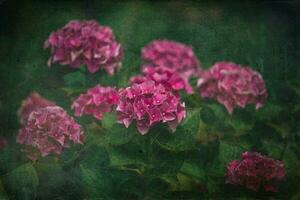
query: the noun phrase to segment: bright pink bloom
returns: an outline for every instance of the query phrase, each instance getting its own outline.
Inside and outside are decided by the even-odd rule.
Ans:
[[[191,47],[185,45],[174,41],[166,40],[156,40],[145,46],[142,50],[142,57],[145,63],[153,67],[161,67],[170,69],[178,72],[183,77],[187,80],[192,76],[199,76],[201,71],[200,70],[200,64]]]
[[[33,111],[30,114],[26,124],[19,131],[17,138],[17,143],[24,145],[23,151],[26,152],[28,157],[33,160],[37,159],[39,155],[44,156],[53,153],[60,154],[64,147],[69,147],[71,142],[76,143],[82,144],[84,135],[80,125],[75,122],[73,118],[68,115],[65,110],[58,106],[50,106]]]
[[[45,42],[44,47],[47,48],[51,48],[51,56],[48,62],[49,67],[53,63],[57,62],[63,65],[69,65],[73,68],[77,68],[82,65],[86,65],[89,71],[93,73],[97,71],[101,68],[105,69],[110,75],[113,75],[115,71],[121,67],[122,49],[120,44],[115,39],[115,37],[110,27],[99,25],[95,20],[81,21],[73,20],[57,31],[52,33]]]
[[[103,113],[108,112],[110,112],[113,106],[117,104],[119,100],[119,96],[117,91],[114,89],[110,87],[103,87],[99,85],[95,86],[95,87],[88,89],[87,93],[83,94],[81,94],[73,103],[71,108],[75,110],[75,114],[76,116],[80,116],[83,114],[91,115],[95,117],[96,119],[101,120],[103,116]]]
[[[185,106],[182,102],[181,104],[179,95],[167,89],[161,84],[155,84],[154,81],[149,80],[139,84],[135,84],[119,91],[120,99],[119,103],[117,107],[117,118],[119,123],[122,123],[128,128],[132,121],[136,120],[138,130],[142,135],[146,134],[151,126],[156,123],[160,122],[167,123],[170,128],[175,131],[176,127],[185,117]]]
[[[228,62],[218,62],[211,68],[203,73],[201,77],[198,81],[198,84],[200,91],[201,96],[207,98],[216,99],[220,103],[224,105],[229,113],[231,113],[235,107],[240,107],[244,108],[248,104],[255,104],[257,109],[261,107],[265,102],[267,98],[267,92],[264,81],[261,75],[257,72],[247,67],[242,67],[234,63]]]
[[[285,172],[284,165],[281,161],[273,159],[255,152],[243,152],[242,155],[242,160],[234,160],[228,164],[227,169],[226,178],[227,178],[226,182],[235,185],[243,185],[250,189],[254,191],[258,191],[259,187],[262,185],[266,191],[272,192],[276,192],[277,188],[276,184],[285,178]]]
[[[18,114],[20,121],[21,124],[26,124],[28,118],[31,112],[38,110],[40,108],[46,107],[49,106],[54,106],[55,104],[55,103],[46,99],[42,97],[37,93],[36,92],[32,92],[22,103],[20,108],[18,112]]]
[[[130,79],[131,84],[132,83],[141,83],[147,80],[151,80],[155,81],[156,84],[160,84],[164,85],[164,87],[171,90],[178,91],[184,89],[188,94],[192,94],[193,93],[193,89],[190,85],[188,81],[188,80],[181,76],[178,72],[171,70],[167,68],[153,67],[146,67],[148,66],[142,68],[142,75],[135,76]]]

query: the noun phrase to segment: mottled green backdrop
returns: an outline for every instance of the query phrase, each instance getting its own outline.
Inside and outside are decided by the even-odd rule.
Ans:
[[[52,161],[45,160],[43,164],[31,165],[21,152],[19,146],[14,143],[19,126],[16,114],[22,100],[32,91],[37,91],[43,96],[56,102],[71,114],[70,106],[71,100],[67,90],[61,87],[69,83],[68,73],[75,71],[63,66],[55,65],[51,68],[47,68],[48,51],[43,50],[43,43],[50,33],[73,19],[96,19],[99,23],[112,27],[117,38],[124,46],[125,52],[122,69],[112,78],[107,76],[103,71],[86,75],[89,81],[84,85],[85,89],[97,83],[105,85],[125,86],[130,76],[139,72],[140,58],[140,49],[154,39],[169,39],[192,45],[205,70],[217,61],[231,60],[237,63],[249,66],[263,74],[269,93],[268,102],[264,108],[256,112],[252,109],[235,112],[233,118],[226,114],[225,119],[232,121],[234,130],[239,129],[248,131],[228,139],[230,144],[234,141],[238,146],[250,141],[249,147],[285,161],[287,168],[287,180],[281,185],[279,193],[271,196],[276,199],[300,199],[300,163],[300,133],[299,129],[300,117],[299,50],[298,13],[300,4],[295,1],[252,1],[224,3],[209,3],[205,1],[194,2],[186,1],[154,2],[148,1],[99,1],[95,0],[83,1],[2,1],[0,3],[0,136],[7,138],[9,146],[0,153],[0,191],[2,198],[21,199],[90,199],[94,197],[100,199],[200,199],[204,198],[217,199],[243,198],[263,199],[264,193],[256,194],[240,188],[235,189],[224,184],[223,171],[212,172],[221,174],[207,176],[202,180],[198,169],[187,170],[180,168],[184,174],[189,174],[203,184],[205,189],[194,190],[185,186],[178,191],[167,193],[168,186],[158,181],[153,183],[144,181],[144,177],[127,178],[129,172],[124,173],[118,169],[103,171],[99,176],[96,169],[106,165],[105,153],[95,147],[89,148],[83,158],[64,165],[63,170]],[[227,129],[221,135],[215,134],[218,139],[201,136],[193,151],[181,151],[175,155],[175,160],[184,157],[205,165],[203,173],[211,173],[206,170],[225,166],[213,162],[215,151],[232,153],[225,144]],[[201,116],[202,120],[212,127],[216,126],[215,121],[206,116],[204,111]],[[28,178],[18,178],[21,170],[34,174]],[[81,174],[91,173],[89,181]],[[228,157],[229,161],[239,156],[234,150],[237,155]],[[105,175],[114,176],[115,183]],[[135,148],[125,148],[124,152],[129,152]],[[177,163],[172,163],[165,168],[172,168]],[[73,147],[72,152],[76,151],[82,147]],[[69,157],[68,151],[61,156]],[[224,151],[215,150],[225,147]],[[191,103],[191,108],[198,106]],[[199,100],[196,96],[192,101]],[[86,123],[83,118],[80,123]],[[170,159],[167,153],[165,159]],[[104,192],[97,196],[100,190]]]

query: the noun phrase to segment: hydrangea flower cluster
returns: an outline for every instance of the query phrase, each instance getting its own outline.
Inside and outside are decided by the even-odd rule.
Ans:
[[[199,79],[198,84],[201,96],[205,98],[216,99],[220,103],[224,105],[229,113],[232,113],[234,108],[239,107],[244,108],[248,104],[255,104],[257,109],[261,107],[265,102],[267,98],[267,92],[264,81],[261,75],[257,72],[247,67],[242,67],[234,63],[230,62],[218,62],[211,68],[203,73]]]
[[[22,104],[18,112],[18,114],[20,121],[21,124],[24,125],[26,124],[29,117],[30,113],[39,109],[42,108],[49,106],[53,106],[57,105],[53,102],[46,99],[42,97],[37,93],[36,92],[32,92],[22,103]]]
[[[272,192],[276,192],[277,188],[276,184],[285,178],[285,172],[284,165],[281,161],[273,159],[255,152],[243,152],[242,155],[242,160],[233,160],[227,167],[227,171],[226,175],[227,179],[226,182],[235,185],[243,185],[250,189],[254,191],[258,191],[259,187],[262,185],[266,191]]]
[[[53,63],[57,62],[63,65],[69,65],[73,68],[77,68],[81,65],[86,65],[89,72],[93,73],[97,71],[101,68],[105,69],[109,75],[113,75],[115,71],[121,67],[122,49],[121,45],[115,39],[115,37],[110,27],[100,25],[94,20],[77,21],[73,20],[68,23],[62,28],[55,32],[53,32],[45,42],[44,48],[50,48],[52,54],[48,62],[49,67]]]
[[[91,115],[97,119],[102,120],[104,112],[109,112],[111,111],[113,106],[117,104],[119,100],[119,96],[117,91],[114,88],[110,87],[103,87],[99,85],[95,86],[95,87],[88,89],[86,93],[81,95],[73,102],[72,107],[75,111],[75,115],[77,116],[81,116],[83,114]]]
[[[117,110],[117,118],[118,122],[124,124],[126,128],[130,125],[133,120],[136,120],[137,126],[138,131],[143,135],[147,133],[150,127],[156,123],[160,122],[167,123],[171,130],[175,131],[177,125],[184,119],[186,114],[185,109],[184,103],[181,103],[179,95],[167,89],[161,84],[155,84],[155,81],[148,80],[139,84],[135,83],[129,87],[120,90],[119,94],[120,96],[120,100],[116,110]]]
[[[183,78],[187,80],[193,76],[199,76],[201,71],[200,68],[200,64],[191,47],[185,45],[174,41],[166,40],[156,40],[145,46],[142,50],[142,58],[148,66],[157,67],[161,67],[170,69],[175,71],[179,73]]]
[[[54,105],[50,105],[48,106],[38,107],[32,110],[28,117],[24,122],[23,127],[19,131],[17,138],[17,143],[24,145],[23,150],[31,160],[35,161],[40,155],[44,157],[52,153],[60,154],[64,147],[69,147],[71,142],[76,143],[82,144],[84,135],[80,125],[75,122],[73,118],[68,115],[64,109],[58,106]],[[41,102],[46,101],[36,93],[34,95],[36,102]],[[26,110],[26,107],[30,104],[23,103],[21,110]],[[30,102],[33,96],[29,96],[29,97],[25,102]]]
[[[193,89],[192,87],[187,80],[180,76],[180,74],[175,71],[168,69],[170,68],[154,67],[144,67],[142,70],[143,75],[139,75],[131,77],[130,82],[133,83],[139,83],[137,84],[144,82],[148,80],[152,80],[157,84],[161,84],[165,86],[165,88],[172,90],[177,91],[184,89],[188,94],[192,94],[193,93]]]

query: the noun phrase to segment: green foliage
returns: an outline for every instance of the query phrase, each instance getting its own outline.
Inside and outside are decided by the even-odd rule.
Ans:
[[[238,145],[236,145],[221,141],[219,145],[219,161],[225,165],[227,165],[230,161],[235,159],[239,159],[242,152],[247,150],[249,150]]]
[[[160,129],[164,131],[160,131],[156,138],[156,141],[158,145],[167,150],[178,152],[181,151],[186,151],[195,148],[196,143],[195,136],[198,132],[199,128],[200,113],[198,108],[198,110],[190,111],[187,112],[187,116],[185,120],[179,125],[174,133],[171,133],[165,129]]]
[[[68,96],[73,95],[77,95],[85,91],[85,88],[87,84],[87,79],[83,69],[85,68],[81,68],[81,70],[69,73],[63,76],[64,82],[65,82],[65,86],[61,88],[64,92],[66,92]]]
[[[10,195],[10,197],[12,197],[16,199],[34,199],[36,196],[37,188],[39,183],[39,179],[35,169],[30,162],[26,164],[22,165],[7,174],[3,176],[3,183],[5,187]]]
[[[96,124],[90,124],[92,125],[88,128],[89,136],[88,140],[100,146],[116,146],[120,145],[125,144],[132,140],[132,138],[138,134],[135,125],[133,124],[127,129],[123,126],[125,125],[118,124],[114,124],[110,127],[107,129],[103,128]]]
[[[4,200],[8,200],[8,197],[4,188],[3,187],[2,181],[0,179],[0,199]]]
[[[181,172],[194,178],[204,183],[206,179],[206,172],[204,166],[202,166],[198,163],[197,162],[185,161],[182,166],[180,170],[180,172]]]

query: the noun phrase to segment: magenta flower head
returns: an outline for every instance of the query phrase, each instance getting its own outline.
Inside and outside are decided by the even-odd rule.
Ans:
[[[243,152],[242,155],[242,160],[234,160],[228,164],[227,168],[226,177],[226,182],[230,184],[237,185],[243,185],[249,189],[257,192],[261,185],[266,191],[273,192],[277,192],[277,186],[278,182],[279,182],[285,178],[285,172],[284,165],[281,161],[273,159],[255,152]]]
[[[22,125],[26,124],[26,123],[31,112],[38,110],[40,108],[46,107],[49,106],[54,106],[55,104],[55,103],[46,99],[45,99],[35,92],[32,92],[22,103],[20,108],[18,112],[18,117],[19,115],[20,122]]]
[[[121,67],[122,49],[121,45],[115,39],[115,37],[110,27],[99,25],[95,20],[81,21],[73,20],[57,31],[52,33],[46,41],[45,40],[44,48],[50,48],[52,54],[48,62],[49,67],[53,63],[57,62],[63,65],[69,65],[73,68],[77,68],[81,65],[86,65],[89,72],[93,73],[97,71],[101,68],[105,69],[109,75],[113,75],[115,71]]]
[[[135,76],[130,79],[131,84],[132,83],[138,83],[138,84],[146,81],[147,80],[151,80],[155,82],[157,84],[161,84],[166,88],[171,90],[178,91],[184,89],[188,94],[192,94],[193,93],[193,89],[187,80],[183,77],[177,72],[169,69],[168,68],[152,67],[144,67],[142,71],[142,75]]]
[[[131,86],[124,89],[120,89],[119,93],[120,97],[120,100],[117,107],[117,118],[118,122],[124,124],[128,128],[132,121],[136,119],[137,127],[138,131],[143,135],[147,133],[150,127],[155,124],[160,122],[168,124],[172,131],[175,131],[176,127],[185,117],[185,107],[184,103],[181,103],[179,95],[167,89],[161,84],[155,84],[154,81],[149,80],[138,84],[134,84]]]
[[[72,107],[75,111],[75,115],[77,116],[81,116],[83,114],[91,115],[97,119],[101,121],[103,117],[103,113],[111,111],[113,106],[117,104],[119,100],[119,96],[117,91],[113,88],[109,87],[103,87],[99,85],[95,86],[95,87],[88,89],[86,93],[82,94],[73,102]]]
[[[188,80],[192,76],[199,76],[201,71],[200,70],[200,64],[193,51],[192,48],[181,43],[176,42],[168,40],[156,40],[145,46],[142,50],[142,58],[147,65],[154,67],[164,67],[178,72],[183,77]]]
[[[58,106],[48,106],[37,110],[32,112],[31,113],[25,126],[20,129],[17,138],[17,143],[24,145],[23,151],[27,153],[27,155],[31,160],[35,161],[40,155],[44,157],[52,153],[60,154],[64,147],[69,147],[71,142],[76,143],[83,144],[84,135],[80,125],[75,122],[73,118],[68,115],[65,110]]]
[[[202,97],[207,98],[216,99],[220,103],[224,105],[229,113],[232,113],[235,107],[240,107],[244,108],[248,104],[255,104],[256,109],[260,108],[265,102],[268,96],[265,84],[263,79],[261,75],[257,72],[247,67],[242,67],[234,63],[230,62],[219,62],[215,64],[214,63],[213,67],[203,73],[201,77],[198,81],[199,90]]]

